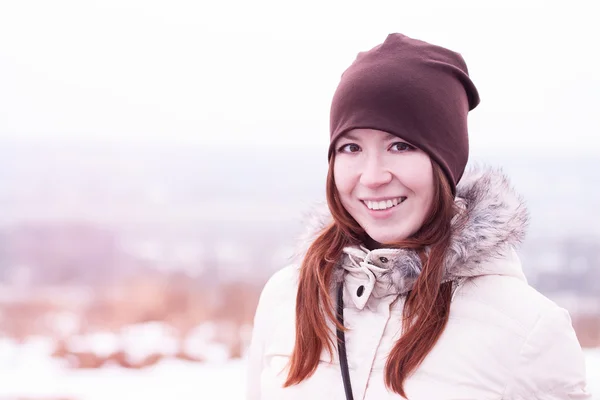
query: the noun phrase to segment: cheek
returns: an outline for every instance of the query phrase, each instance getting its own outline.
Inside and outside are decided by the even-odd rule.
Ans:
[[[416,193],[418,197],[424,200],[430,199],[433,195],[434,190],[433,189],[433,179],[429,176],[418,175],[420,176],[415,176],[411,183],[412,183],[412,190]]]
[[[427,174],[421,174],[415,182],[416,187],[417,195],[421,202],[422,206],[422,210],[423,214],[428,214],[429,210],[431,209],[434,197],[434,183],[432,167],[428,169]]]
[[[334,165],[334,175],[335,185],[338,191],[342,197],[349,195],[352,191],[354,186],[352,182],[353,182],[353,173],[350,165],[346,163],[336,161]]]
[[[412,159],[410,163],[405,163],[397,168],[399,177],[403,184],[407,187],[420,198],[424,200],[431,198],[433,195],[433,168],[430,159],[425,155],[419,154]]]

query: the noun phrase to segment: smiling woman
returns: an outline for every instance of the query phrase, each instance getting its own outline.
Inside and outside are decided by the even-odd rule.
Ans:
[[[272,277],[263,290],[256,313],[254,330],[249,359],[248,399],[388,399],[407,398],[412,400],[489,399],[546,399],[559,400],[591,398],[586,388],[584,358],[567,313],[527,284],[515,248],[523,241],[529,212],[504,175],[490,168],[465,170],[468,156],[467,114],[479,104],[479,97],[461,54],[400,34],[390,34],[383,43],[361,54],[344,73],[332,100],[327,199],[330,215],[315,230],[314,237],[300,263],[284,268]]]

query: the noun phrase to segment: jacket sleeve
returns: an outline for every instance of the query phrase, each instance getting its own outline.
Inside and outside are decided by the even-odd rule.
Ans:
[[[294,264],[280,270],[273,275],[264,286],[260,296],[254,318],[254,322],[251,340],[247,355],[246,392],[246,400],[261,400],[261,377],[264,366],[264,362],[265,346],[270,339],[270,334],[274,324],[274,315],[280,303],[285,303],[286,299],[291,295],[295,300],[295,292],[297,288],[297,268]]]
[[[267,283],[261,293],[254,318],[251,342],[248,351],[247,361],[246,386],[246,400],[260,400],[261,396],[260,389],[260,380],[263,367],[264,344],[265,340],[264,333],[267,329],[265,325],[267,322],[265,318],[267,311],[264,309],[267,308],[267,295],[269,282]]]
[[[522,346],[515,372],[513,382],[507,387],[507,391],[503,399],[518,400],[591,400],[591,395],[586,389],[585,358],[572,326],[570,316],[566,310],[553,305],[541,315]]]

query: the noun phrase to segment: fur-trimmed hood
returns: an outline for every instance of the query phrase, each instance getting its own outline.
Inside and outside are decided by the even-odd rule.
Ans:
[[[443,281],[459,281],[465,278],[484,275],[505,275],[514,276],[525,280],[515,249],[524,239],[529,218],[527,209],[523,200],[513,189],[508,179],[501,170],[476,166],[467,170],[457,187],[456,201],[464,214],[463,228],[455,231],[445,261]],[[371,251],[361,245],[344,248],[344,254],[334,274],[334,284],[345,280],[346,291],[359,309],[364,308],[370,298],[377,298],[392,294],[404,294],[411,290],[421,270],[421,261],[416,251],[400,249],[380,248]],[[312,214],[309,219],[309,226],[300,246],[306,249],[315,236],[333,219],[326,206],[321,210]]]

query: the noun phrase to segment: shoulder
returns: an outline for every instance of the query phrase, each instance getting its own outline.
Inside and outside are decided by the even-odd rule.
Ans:
[[[534,325],[536,320],[546,313],[560,313],[564,311],[553,302],[523,280],[511,276],[487,275],[468,279],[459,288],[455,296],[457,305],[461,304],[469,307],[480,307],[513,324],[524,336]]]
[[[294,265],[290,265],[276,272],[268,279],[261,292],[254,316],[253,332],[253,341],[265,341],[272,329],[282,318],[291,315],[295,315],[295,307],[299,270],[298,266]]]
[[[455,304],[459,317],[473,318],[494,326],[496,332],[514,338],[511,342],[514,346],[504,349],[511,353],[511,364],[512,378],[507,387],[506,398],[537,398],[542,394],[554,393],[556,397],[543,397],[550,399],[576,398],[570,396],[582,396],[577,398],[587,399],[585,389],[585,359],[567,311],[537,291],[523,280],[508,276],[489,275],[469,279],[464,283],[462,288],[457,291]]]
[[[590,394],[586,392],[586,376],[584,355],[572,325],[571,319],[567,311],[551,303],[540,309],[539,313],[520,348],[518,361],[515,366],[513,378],[513,384],[507,387],[507,391],[513,391],[520,394],[524,398],[538,398],[541,394],[548,395],[547,399],[589,399]]]
[[[282,311],[287,312],[291,310],[295,310],[295,306],[300,268],[296,263],[285,267],[277,271],[268,279],[261,292],[255,315],[255,326],[259,324],[263,325],[274,319],[278,313],[279,315]]]
[[[279,301],[289,297],[291,295],[295,297],[298,284],[299,274],[300,270],[298,264],[291,264],[275,272],[267,281],[261,293],[261,298],[260,302],[268,302]]]
[[[290,265],[278,271],[271,276],[265,284],[260,296],[254,317],[253,332],[253,337],[252,341],[255,347],[260,345],[261,348],[273,339],[274,331],[281,328],[282,326],[293,330],[295,322],[295,311],[297,290],[299,274],[299,267],[295,265]]]
[[[264,364],[264,358],[265,352],[273,336],[273,330],[282,317],[289,318],[287,323],[293,330],[296,291],[299,273],[299,268],[295,265],[290,265],[276,272],[268,279],[261,292],[254,318],[253,330],[247,358],[247,377],[246,398],[251,399],[261,399],[261,377]]]
[[[520,259],[517,254],[515,249],[511,247],[500,256],[482,265],[480,274],[471,277],[464,280],[457,290],[455,295],[456,303],[465,305],[468,309],[476,310],[481,309],[495,316],[500,325],[512,325],[515,331],[520,337],[526,335],[541,315],[547,312],[560,312],[559,307],[552,301],[529,285],[523,271]]]

